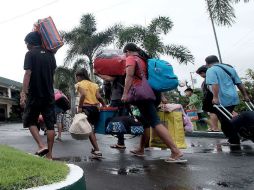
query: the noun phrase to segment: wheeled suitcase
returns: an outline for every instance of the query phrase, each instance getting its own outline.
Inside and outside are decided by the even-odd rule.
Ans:
[[[238,134],[241,137],[245,139],[252,140],[254,143],[254,107],[253,103],[249,102],[245,102],[250,111],[245,111],[234,117],[233,116],[226,108],[221,105],[214,105],[214,107],[220,111],[232,124],[233,128]]]

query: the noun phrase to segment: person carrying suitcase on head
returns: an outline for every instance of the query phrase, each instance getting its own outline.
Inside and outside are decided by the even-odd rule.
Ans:
[[[213,95],[212,104],[219,104],[225,107],[228,111],[232,113],[235,107],[235,106],[239,104],[239,97],[235,85],[240,90],[243,96],[245,101],[249,101],[250,100],[246,90],[239,77],[236,71],[232,66],[225,64],[219,63],[217,56],[212,55],[205,58],[206,64],[209,68],[206,74],[206,83],[211,91],[212,91]],[[221,127],[223,132],[228,139],[228,143],[231,145],[236,144],[240,144],[240,140],[238,135],[236,131],[234,131],[229,120],[220,112],[217,109],[215,112],[219,119],[221,123]]]

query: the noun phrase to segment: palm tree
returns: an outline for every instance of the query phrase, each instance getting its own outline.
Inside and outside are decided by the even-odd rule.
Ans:
[[[169,33],[169,32],[173,27],[173,23],[169,17],[164,17],[160,16],[160,17],[153,19],[150,24],[146,27],[139,25],[135,25],[127,27],[119,27],[117,31],[117,44],[120,49],[128,42],[132,42],[137,44],[147,51],[148,54],[154,57],[158,57],[161,55],[169,55],[176,59],[181,63],[186,64],[189,62],[194,64],[194,57],[187,48],[181,45],[169,44],[165,45],[162,40],[161,35],[165,35]]]
[[[226,26],[231,26],[235,21],[236,16],[235,15],[235,11],[233,7],[234,2],[235,3],[244,2],[249,2],[249,0],[206,0],[207,2],[207,9],[211,17],[215,22],[217,25]]]
[[[54,78],[55,78],[55,88],[59,89],[60,90],[69,97],[70,97],[71,103],[71,110],[74,115],[75,111],[75,97],[76,99],[75,92],[75,86],[74,88],[75,82],[75,74],[79,69],[84,68],[84,66],[86,62],[84,59],[77,59],[75,63],[74,63],[72,67],[62,66],[57,67]]]
[[[222,58],[219,46],[219,44],[215,27],[215,22],[217,25],[224,26],[230,26],[235,22],[235,18],[236,18],[233,6],[233,3],[239,3],[241,0],[206,0],[208,13],[211,20],[212,25],[218,53],[220,62],[222,62]],[[249,0],[243,0],[245,2],[249,2]]]
[[[96,22],[95,17],[91,14],[86,14],[81,17],[80,24],[72,30],[68,32],[62,32],[63,37],[67,45],[68,44],[69,45],[69,49],[67,51],[67,56],[65,60],[65,66],[68,66],[70,62],[77,58],[81,56],[87,58],[89,62],[86,62],[89,72],[90,70],[91,77],[94,81],[93,64],[93,59],[96,53],[99,49],[108,45],[114,40],[114,34],[117,27],[117,26],[110,27],[104,31],[98,32],[97,31]]]

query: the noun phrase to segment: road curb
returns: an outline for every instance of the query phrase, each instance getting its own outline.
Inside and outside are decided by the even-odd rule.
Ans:
[[[70,171],[65,180],[60,182],[48,185],[26,189],[27,190],[86,190],[85,178],[83,170],[80,167],[73,164],[67,164],[67,167],[68,165]]]
[[[186,135],[186,137],[199,137],[203,138],[201,137],[210,138],[225,138],[225,135],[221,132],[209,132],[199,131],[195,131],[191,133],[187,132]]]

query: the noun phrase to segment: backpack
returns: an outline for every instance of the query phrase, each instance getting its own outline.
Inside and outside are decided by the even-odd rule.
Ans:
[[[172,65],[166,61],[158,59],[152,58],[154,59],[148,59],[147,64],[148,62],[148,82],[151,87],[156,91],[162,92],[167,91],[169,91],[177,88],[179,82],[178,81],[178,77],[174,74]]]

